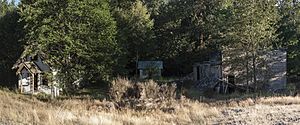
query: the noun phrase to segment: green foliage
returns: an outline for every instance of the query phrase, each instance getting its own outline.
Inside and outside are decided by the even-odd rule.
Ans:
[[[255,84],[259,83],[257,82],[258,68],[263,69],[262,67],[258,67],[260,63],[264,64],[263,60],[259,59],[260,54],[264,52],[272,47],[272,43],[276,42],[277,38],[276,30],[276,26],[278,18],[278,13],[276,7],[276,0],[257,0],[247,1],[241,0],[239,1],[234,1],[229,7],[231,15],[227,18],[230,23],[224,23],[227,27],[227,31],[225,31],[225,35],[224,39],[228,39],[229,42],[224,46],[223,50],[227,53],[226,57],[230,57],[229,61],[230,65],[231,65],[237,69],[239,69],[235,71],[242,71],[246,68],[245,78],[247,79],[247,83],[251,80]]]
[[[284,0],[279,3],[279,12],[281,16],[281,17],[278,24],[280,26],[277,30],[278,34],[279,34],[278,38],[281,40],[275,43],[274,42],[274,46],[287,48],[288,54],[288,72],[290,76],[299,74],[300,69],[297,65],[300,61],[300,53],[299,49],[300,45],[299,41],[300,35],[300,3],[299,1],[289,0]]]
[[[239,69],[247,68],[247,75],[242,76],[250,81],[255,81],[257,71],[263,62],[259,57],[260,52],[273,48],[288,47],[288,62],[289,74],[299,74],[300,68],[296,66],[300,62],[299,25],[299,2],[294,0],[252,0],[248,1],[242,0],[129,0],[67,0],[63,1],[57,0],[23,0],[18,7],[4,0],[0,0],[0,42],[4,46],[0,51],[0,67],[1,83],[14,83],[9,79],[15,76],[10,69],[23,50],[23,46],[26,41],[26,47],[22,57],[29,55],[41,54],[48,64],[59,73],[58,77],[61,83],[67,88],[71,88],[73,82],[78,80],[93,83],[119,75],[124,76],[131,76],[135,75],[137,60],[164,60],[164,75],[173,76],[184,76],[192,72],[193,63],[208,60],[210,52],[222,49],[230,51],[231,63]],[[242,57],[236,55],[240,54],[247,55]]]
[[[150,55],[155,49],[155,45],[152,40],[154,36],[152,29],[153,29],[153,20],[151,19],[147,9],[145,5],[140,1],[136,1],[128,7],[118,6],[114,6],[114,16],[117,22],[118,30],[117,38],[118,42],[123,48],[124,56],[123,54],[123,59],[124,65],[128,68],[130,72],[132,72],[136,69],[135,64],[136,66],[137,60],[144,59],[149,60],[151,56]]]
[[[160,71],[160,69],[156,67],[150,67],[144,70],[144,71],[148,73],[149,76],[147,77],[150,79],[157,79],[161,76],[157,76],[157,75]]]
[[[158,48],[155,52],[156,57],[161,57],[164,61],[165,66],[165,71],[170,72],[167,74],[180,76],[187,74],[191,72],[192,67],[193,63],[202,61],[206,59],[209,52],[218,48],[216,37],[220,35],[217,27],[218,21],[217,15],[220,13],[221,6],[221,2],[218,0],[212,0],[197,1],[191,0],[186,0],[184,1],[171,1],[166,4],[162,5],[159,10],[159,14],[156,18],[154,28],[156,36],[155,41],[162,41],[157,43]]]
[[[9,87],[15,87],[17,82],[17,77],[15,76],[15,72],[11,70],[12,66],[14,65],[16,61],[19,57],[23,50],[23,47],[24,43],[20,41],[23,37],[23,22],[19,22],[20,16],[17,11],[17,8],[11,3],[6,2],[8,1],[0,1],[0,42],[1,46],[0,53],[0,79],[1,85],[3,85]]]
[[[36,96],[37,99],[42,101],[47,102],[51,101],[51,95],[44,93],[38,93]]]
[[[34,54],[39,53],[43,55],[47,63],[51,65],[53,69],[59,70],[59,77],[61,82],[68,86],[72,84],[75,81],[82,78],[90,82],[94,82],[101,79],[106,79],[112,75],[113,66],[117,63],[119,48],[115,40],[116,28],[116,24],[109,11],[109,4],[104,0],[85,0],[81,1],[75,0],[65,0],[67,1],[53,0],[49,1],[45,0],[39,0],[32,2],[22,2],[21,7],[22,20],[27,23],[25,24],[26,35],[25,40],[28,45],[24,54]]]
[[[159,8],[163,5],[167,3],[167,1],[165,0],[143,0],[149,11],[150,13],[151,11],[151,15],[153,19],[154,18],[159,15]]]

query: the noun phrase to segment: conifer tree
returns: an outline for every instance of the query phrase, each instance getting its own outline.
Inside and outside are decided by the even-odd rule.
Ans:
[[[230,23],[226,35],[226,39],[229,39],[230,42],[224,48],[225,51],[229,52],[229,58],[231,65],[235,66],[242,65],[241,69],[246,69],[246,76],[244,76],[247,80],[247,82],[251,81],[257,86],[258,65],[260,64],[259,59],[260,54],[264,52],[272,47],[272,43],[276,40],[277,35],[276,34],[276,24],[278,19],[278,15],[276,7],[276,0],[251,0],[247,1],[241,0],[236,1],[232,2],[232,6],[228,9],[231,9],[231,16],[227,19]],[[236,62],[234,58],[241,61]]]
[[[19,22],[20,18],[17,7],[12,3],[8,3],[8,1],[6,0],[0,0],[0,42],[1,46],[0,53],[0,75],[3,77],[0,77],[0,84],[4,86],[11,87],[15,87],[16,83],[17,83],[17,79],[15,75],[15,72],[11,69],[14,64],[19,57],[23,50],[24,43],[20,41],[23,37],[23,22]]]
[[[155,52],[155,45],[153,42],[154,33],[153,32],[153,26],[154,22],[151,18],[147,8],[143,3],[144,2],[138,0],[138,1],[134,2],[128,6],[127,2],[123,3],[119,3],[118,5],[113,6],[114,8],[114,16],[117,22],[117,26],[118,30],[117,39],[119,44],[122,45],[124,54],[123,63],[129,71],[129,73],[134,74],[136,74],[136,67],[138,60],[151,60],[151,58],[150,54]]]

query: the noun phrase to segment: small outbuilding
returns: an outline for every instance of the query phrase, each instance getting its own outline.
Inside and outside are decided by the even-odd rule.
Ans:
[[[195,81],[207,80],[216,79],[221,79],[222,77],[222,68],[221,53],[217,52],[213,52],[215,53],[211,53],[209,60],[199,63],[195,63],[193,66],[193,77]]]
[[[233,87],[234,89],[238,89],[242,91],[248,89],[252,89],[254,82],[252,78],[248,78],[252,75],[253,69],[249,71],[248,70],[249,74],[247,74],[247,69],[243,62],[238,63],[234,62],[238,60],[245,57],[244,51],[239,53],[234,51],[231,53],[227,51],[220,52],[215,52],[210,54],[209,59],[200,63],[195,63],[193,66],[193,79],[196,83],[197,87],[205,89],[210,88],[215,88],[218,92],[222,93],[226,93],[229,87]],[[276,50],[272,50],[260,52],[257,58],[261,61],[256,65],[257,82],[263,89],[271,91],[277,91],[284,90],[286,86],[287,80],[287,75],[286,77],[287,69],[287,52],[281,48]],[[234,58],[232,55],[230,54],[234,54]],[[252,64],[249,61],[248,64]]]
[[[150,78],[157,77],[161,77],[161,72],[163,68],[163,62],[161,61],[140,61],[138,62],[139,78],[141,79]]]
[[[29,57],[19,59],[17,62],[13,67],[13,69],[16,69],[16,74],[18,77],[18,89],[19,89],[21,93],[28,94],[36,94],[41,92],[55,96],[59,96],[59,89],[53,83],[53,79],[51,83],[48,78],[46,76],[47,73],[53,73],[48,65],[42,61],[41,57],[37,55],[38,56],[27,56]]]

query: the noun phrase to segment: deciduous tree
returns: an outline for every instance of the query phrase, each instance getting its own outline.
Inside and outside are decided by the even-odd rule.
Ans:
[[[24,54],[39,54],[43,55],[47,63],[51,65],[53,69],[59,70],[59,77],[61,82],[66,86],[70,85],[75,81],[79,79],[87,80],[87,82],[94,82],[98,80],[103,80],[112,75],[113,69],[118,59],[119,47],[115,40],[116,30],[116,24],[110,13],[109,3],[105,0],[63,0],[65,1],[57,0],[37,0],[33,1],[23,1],[21,5],[21,10],[22,20],[27,24],[25,25],[26,35],[25,40],[28,45]]]

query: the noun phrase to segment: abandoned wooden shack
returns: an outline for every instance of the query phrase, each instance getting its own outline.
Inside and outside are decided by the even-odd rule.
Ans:
[[[232,62],[239,60],[238,59],[244,56],[242,53],[234,53],[238,60],[234,60],[228,53],[224,52],[220,53],[221,52],[215,52],[210,55],[210,59],[201,63],[195,63],[193,66],[193,78],[196,82],[198,88],[203,89],[212,88],[216,91],[220,93],[228,93],[230,89],[235,89],[239,91],[246,91],[246,89],[250,90],[254,89],[250,86],[253,84],[253,80],[247,80],[246,69],[244,65],[240,65]],[[287,59],[285,50],[274,50],[260,53],[259,58],[262,63],[258,63],[257,79],[263,89],[270,91],[276,91],[284,89],[286,85],[286,70],[287,72],[286,66],[287,64],[286,59]]]
[[[221,52],[214,52],[210,53],[209,59],[200,63],[195,63],[193,66],[193,80],[196,81],[196,86],[200,91],[204,91],[208,89],[216,88],[222,84],[220,84],[222,81],[222,56]],[[220,89],[216,89],[216,91],[220,92],[221,91]]]
[[[41,57],[37,55],[38,56],[30,56],[23,58],[19,59],[15,65],[14,64],[13,69],[16,69],[16,74],[18,77],[18,89],[19,89],[21,93],[28,94],[37,94],[42,92],[46,94],[50,94],[54,96],[58,96],[59,94],[59,90],[57,86],[57,83],[55,82],[51,79],[52,82],[50,82],[50,79],[46,77],[46,73],[56,73],[51,70],[51,69],[47,64],[43,62]]]
[[[157,77],[161,77],[161,72],[163,68],[163,62],[161,61],[139,61],[138,64],[139,76],[140,79],[150,78]]]
[[[213,85],[217,84],[218,80],[222,78],[221,59],[220,60],[221,56],[220,53],[216,52],[214,53],[212,53],[209,59],[209,60],[199,63],[195,63],[193,66],[193,70],[194,80],[197,81],[197,87],[200,88],[204,89],[213,87]]]
[[[258,53],[257,59],[256,70],[257,84],[260,86],[258,87],[268,91],[279,91],[285,89],[287,81],[287,53],[285,50],[281,49],[276,49],[278,50],[263,51]],[[235,52],[235,56],[231,56],[230,51],[229,52],[225,52],[223,53],[223,57],[224,57],[222,61],[223,63],[222,68],[223,66],[223,73],[225,76],[228,75],[234,75],[236,84],[243,85],[250,85],[254,84],[254,81],[251,75],[253,75],[253,69],[251,64],[250,66],[252,60],[248,60],[249,62],[245,61],[247,62],[233,63],[234,62],[239,62],[240,58],[245,58],[246,55],[242,52],[237,51]],[[251,68],[247,70],[246,63]]]
[[[194,80],[199,81],[199,80],[210,79],[221,79],[222,77],[222,67],[221,54],[218,52],[214,52],[216,53],[212,53],[209,60],[199,63],[195,63],[193,66],[193,68]]]

